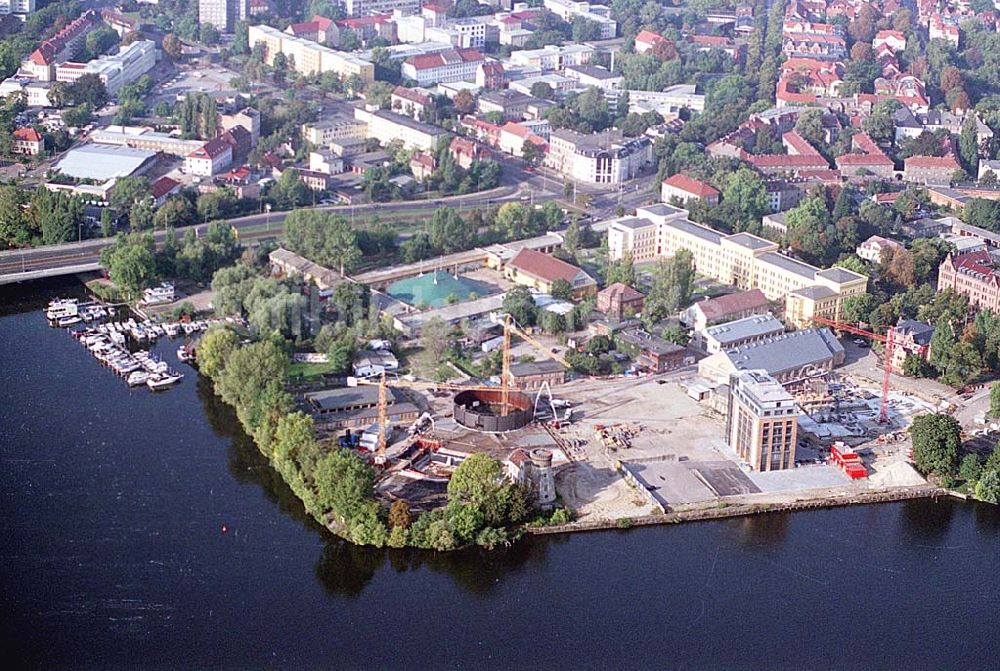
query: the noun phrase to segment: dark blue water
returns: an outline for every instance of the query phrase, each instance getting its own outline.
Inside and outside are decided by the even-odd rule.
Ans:
[[[347,668],[978,669],[1000,669],[1000,514],[994,506],[925,501],[531,540],[505,551],[438,554],[353,548],[308,522],[295,500],[240,431],[234,417],[190,371],[180,386],[164,393],[130,390],[64,332],[48,328],[36,308],[44,293],[0,292],[0,606],[0,658],[15,668]],[[177,344],[164,343],[160,350],[170,359]]]

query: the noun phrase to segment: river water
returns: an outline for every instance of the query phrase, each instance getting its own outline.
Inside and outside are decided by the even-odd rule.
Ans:
[[[439,554],[354,548],[314,525],[241,430],[234,416],[189,369],[182,385],[162,393],[129,389],[62,330],[49,328],[38,309],[63,285],[0,289],[0,563],[0,611],[3,621],[0,655],[15,668],[533,668],[1000,669],[1000,512],[991,506],[947,500],[910,502],[528,540],[504,551]],[[173,362],[177,343],[164,342],[157,349]]]

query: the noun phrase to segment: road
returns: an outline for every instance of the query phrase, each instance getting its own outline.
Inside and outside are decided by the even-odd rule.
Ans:
[[[112,244],[113,239],[95,239],[75,243],[0,252],[0,284],[57,275],[96,269],[102,249]],[[508,184],[486,192],[428,200],[392,202],[347,206],[322,206],[314,209],[336,212],[350,217],[389,213],[399,211],[432,211],[443,205],[465,208],[486,207],[499,203],[520,201],[522,197],[532,197],[537,202],[555,199],[556,194],[538,188],[531,193],[531,187]],[[237,231],[262,226],[273,229],[275,235],[280,235],[284,221],[289,212],[275,212],[264,214],[256,214],[227,220]],[[177,229],[178,236],[182,236],[192,228],[201,236],[208,226],[201,224],[196,226]],[[162,230],[153,234],[157,243],[161,243],[166,235]]]

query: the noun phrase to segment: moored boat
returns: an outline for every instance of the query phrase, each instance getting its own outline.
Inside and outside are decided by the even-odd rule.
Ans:
[[[183,374],[159,373],[149,378],[146,383],[149,388],[154,390],[168,387],[178,382],[183,378]]]

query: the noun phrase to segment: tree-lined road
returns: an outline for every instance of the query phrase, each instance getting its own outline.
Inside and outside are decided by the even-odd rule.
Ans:
[[[98,269],[101,250],[114,242],[113,238],[102,238],[74,243],[0,252],[0,284],[37,279],[45,277],[94,270]],[[443,205],[465,208],[488,207],[494,204],[520,201],[523,197],[531,197],[538,202],[553,200],[557,195],[538,189],[529,196],[529,190],[520,186],[507,185],[485,192],[427,200],[404,201],[346,206],[321,206],[313,209],[336,212],[348,217],[399,212],[432,211]],[[262,227],[272,230],[274,235],[280,235],[288,211],[251,215],[227,220],[237,231]],[[205,232],[207,224],[176,229],[180,237],[193,228],[199,236]],[[156,231],[153,235],[158,244],[164,241],[165,231]]]

